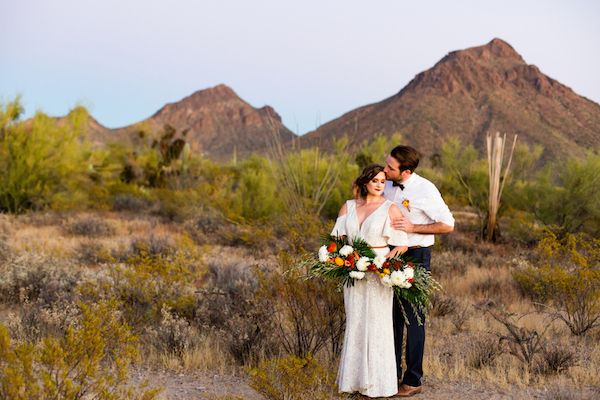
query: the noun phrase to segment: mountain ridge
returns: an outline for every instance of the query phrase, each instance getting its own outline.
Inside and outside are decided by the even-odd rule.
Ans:
[[[484,45],[450,52],[429,69],[418,74],[397,93],[381,101],[356,108],[308,133],[301,138],[300,143],[305,147],[318,144],[323,145],[344,135],[348,135],[351,145],[356,145],[378,134],[389,136],[397,132],[401,133],[405,142],[413,145],[426,154],[433,154],[440,151],[441,144],[449,137],[456,137],[466,144],[473,144],[482,151],[487,132],[496,131],[511,134],[519,134],[521,142],[543,145],[545,149],[544,158],[581,155],[587,147],[596,148],[600,145],[600,106],[587,98],[578,95],[570,88],[543,74],[537,66],[526,63],[521,55],[509,44],[501,39],[496,38]]]

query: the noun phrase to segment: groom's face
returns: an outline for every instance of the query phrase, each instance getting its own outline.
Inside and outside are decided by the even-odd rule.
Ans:
[[[401,179],[400,164],[395,158],[390,155],[386,160],[386,165],[384,171],[387,180],[400,181]]]

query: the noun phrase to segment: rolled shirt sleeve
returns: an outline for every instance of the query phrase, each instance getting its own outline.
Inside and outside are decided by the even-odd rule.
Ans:
[[[444,201],[438,189],[432,184],[428,188],[428,193],[427,200],[422,203],[423,212],[431,219],[436,222],[441,222],[449,226],[454,226],[455,220],[449,208]]]

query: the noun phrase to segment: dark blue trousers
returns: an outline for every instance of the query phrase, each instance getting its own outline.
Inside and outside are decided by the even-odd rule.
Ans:
[[[410,325],[406,325],[402,314],[402,310],[397,299],[394,297],[393,312],[394,337],[397,372],[398,379],[403,383],[412,386],[421,386],[421,379],[423,375],[423,360],[425,340],[425,315],[419,314],[423,325],[419,326],[417,320],[416,316],[410,304],[404,300],[401,301],[407,316]],[[431,247],[425,247],[423,248],[413,248],[408,250],[405,254],[406,258],[416,263],[420,263],[428,270],[430,270]],[[406,329],[406,370],[403,375],[402,364],[402,350],[404,334]]]

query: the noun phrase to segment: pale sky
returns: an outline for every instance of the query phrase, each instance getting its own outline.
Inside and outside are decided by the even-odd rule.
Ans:
[[[531,64],[537,65],[541,71],[595,102],[600,102],[600,1],[591,0],[505,1],[308,0],[298,1],[272,0],[96,0],[0,0],[0,101],[5,102],[21,93],[27,117],[40,109],[51,115],[65,115],[75,104],[84,104],[101,124],[112,128],[128,125],[148,117],[166,103],[176,101],[198,90],[224,83],[254,107],[272,105],[292,131],[302,134],[357,107],[382,100],[396,93],[418,73],[429,68],[450,51],[485,44],[495,37],[506,40]]]

